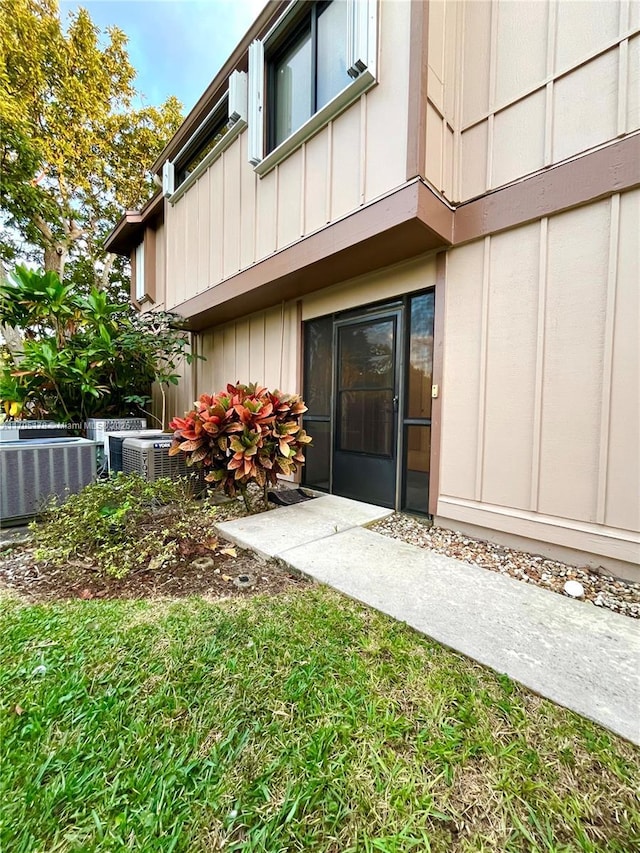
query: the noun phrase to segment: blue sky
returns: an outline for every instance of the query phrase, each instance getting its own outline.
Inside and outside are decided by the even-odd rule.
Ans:
[[[130,59],[137,72],[136,87],[143,95],[145,104],[158,105],[173,93],[183,104],[185,114],[190,110],[265,4],[267,0],[82,0],[59,0],[61,19],[66,20],[69,11],[75,11],[81,7],[87,9],[94,23],[103,30],[110,25],[115,25],[124,31],[129,38],[128,49]]]

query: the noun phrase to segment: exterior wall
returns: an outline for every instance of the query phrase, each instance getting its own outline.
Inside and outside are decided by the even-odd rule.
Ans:
[[[166,284],[166,230],[164,224],[160,224],[156,227],[155,250],[156,259],[155,264],[155,306],[153,307],[164,309],[165,292]]]
[[[637,130],[640,126],[640,4],[626,0],[519,0],[466,0],[452,3],[447,0],[431,0],[429,7],[427,138],[425,177],[451,201],[461,202]]]
[[[300,370],[300,329],[298,303],[289,302],[209,330],[198,335],[199,351],[207,360],[198,364],[197,395],[204,393],[214,393],[237,381],[244,383],[255,382],[290,393],[299,393],[301,383]]]
[[[634,190],[453,249],[447,259],[440,489],[437,513],[443,523],[463,522],[584,550],[613,559],[636,562],[640,551],[639,444],[640,426],[639,321],[637,277],[640,263],[640,190]]]
[[[301,300],[284,303],[273,308],[208,330],[198,335],[198,350],[207,359],[197,365],[197,394],[211,393],[225,387],[228,382],[256,382],[291,393],[300,393],[302,389],[301,360],[301,321],[383,300],[431,287],[435,284],[435,256],[424,256],[366,276],[352,279],[310,295]]]
[[[388,300],[409,293],[433,287],[436,280],[436,263],[434,255],[426,255],[379,271],[375,273],[355,278],[306,296],[302,301],[302,317],[304,321],[334,313],[349,310],[377,302]]]
[[[200,369],[198,365],[193,364],[187,364],[186,360],[182,360],[177,366],[176,372],[180,374],[180,381],[178,385],[164,386],[164,423],[163,419],[163,396],[161,387],[156,383],[152,386],[152,396],[151,413],[153,417],[149,419],[148,428],[167,428],[170,420],[175,416],[181,416],[190,409],[195,398],[193,394],[195,377],[194,373]]]
[[[385,1],[380,6],[378,84],[261,179],[247,160],[248,131],[244,131],[176,203],[166,205],[165,224],[168,233],[166,267],[166,305],[168,310],[288,245],[338,219],[405,182],[408,96],[408,55],[404,47],[409,41],[410,4]]]

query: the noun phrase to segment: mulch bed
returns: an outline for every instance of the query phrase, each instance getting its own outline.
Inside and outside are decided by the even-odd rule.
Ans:
[[[173,566],[131,573],[120,580],[102,575],[76,561],[63,568],[56,568],[35,562],[32,548],[23,546],[0,557],[0,587],[5,587],[31,602],[42,602],[75,599],[137,599],[146,598],[204,596],[212,598],[246,597],[261,594],[276,594],[309,583],[306,579],[284,568],[275,561],[262,561],[249,552],[238,550],[238,557],[210,554],[214,564],[211,569],[204,571],[187,559]],[[234,581],[249,575],[251,585],[247,588],[239,588]]]
[[[152,570],[145,569],[133,572],[120,580],[97,572],[90,562],[79,559],[72,560],[62,568],[35,560],[34,548],[27,544],[17,545],[0,553],[0,589],[8,589],[31,603],[76,599],[139,599],[146,598],[204,596],[211,598],[247,597],[263,594],[271,595],[307,585],[309,581],[273,560],[262,560],[249,551],[230,546],[237,556],[219,553],[227,543],[220,539],[218,549],[212,549],[193,539],[181,547],[182,558],[176,564]],[[246,514],[242,505],[236,502],[218,508],[216,522],[231,520]],[[197,565],[198,558],[207,558],[208,566]],[[253,511],[259,511],[258,506],[252,506]]]

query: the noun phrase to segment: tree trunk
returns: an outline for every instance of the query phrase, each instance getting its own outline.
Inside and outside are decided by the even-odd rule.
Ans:
[[[44,267],[45,271],[52,271],[56,272],[62,281],[65,266],[68,256],[68,249],[63,243],[57,243],[52,245],[47,245],[44,250]]]
[[[17,364],[19,359],[23,352],[23,341],[21,333],[16,329],[0,323],[0,334],[4,340],[6,346],[13,360],[14,364]]]

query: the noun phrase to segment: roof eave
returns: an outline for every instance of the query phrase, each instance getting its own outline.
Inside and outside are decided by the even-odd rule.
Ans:
[[[246,70],[248,48],[255,39],[261,37],[270,27],[274,19],[293,0],[270,0],[247,31],[227,60],[158,157],[151,168],[152,173],[159,174],[165,161],[172,158],[182,147],[196,129],[202,122],[222,95],[229,76],[235,70]]]
[[[126,211],[121,219],[104,241],[104,249],[108,252],[128,257],[135,245],[140,242],[145,228],[150,225],[156,226],[164,222],[164,198],[161,192],[157,192],[139,211],[132,210]]]

